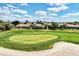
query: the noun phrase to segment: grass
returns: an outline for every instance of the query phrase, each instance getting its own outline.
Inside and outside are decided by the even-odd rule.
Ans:
[[[76,30],[72,31],[73,30],[69,31],[71,30],[9,30],[11,31],[7,31],[0,33],[0,46],[13,49],[22,50],[29,51],[44,50],[50,48],[48,47],[52,45],[56,42],[61,41],[73,42],[71,43],[79,44],[79,32],[77,31],[76,33]]]
[[[42,34],[44,35],[18,35],[10,37],[9,41],[10,40],[14,42],[22,43],[27,44],[33,44],[43,42],[50,40],[55,39],[58,37],[54,35],[48,35]]]

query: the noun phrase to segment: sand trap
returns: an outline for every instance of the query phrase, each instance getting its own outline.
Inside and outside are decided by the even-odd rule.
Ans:
[[[67,56],[65,55],[70,56],[70,55],[79,56],[79,45],[71,43],[63,42],[59,42],[55,44],[54,43],[54,48],[46,50],[40,51],[35,51],[31,52],[21,51],[9,49],[0,47],[0,55],[3,56]]]

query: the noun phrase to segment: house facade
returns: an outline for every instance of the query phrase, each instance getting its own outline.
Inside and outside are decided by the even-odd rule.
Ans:
[[[21,29],[25,28],[26,30],[26,28],[29,29],[30,29],[31,25],[31,23],[26,23],[28,24],[20,24],[16,25],[16,28]]]
[[[65,27],[70,28],[79,29],[79,24],[65,24]]]

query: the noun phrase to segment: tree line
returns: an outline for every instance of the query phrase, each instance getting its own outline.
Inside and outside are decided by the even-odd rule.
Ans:
[[[68,29],[64,24],[59,26],[60,25],[56,22],[50,22],[50,25],[49,23],[44,21],[45,22],[37,20],[36,22],[35,22],[31,22],[32,26],[31,24],[33,30],[34,29],[48,29],[52,30],[63,29]],[[26,24],[30,22],[27,20],[25,22],[21,22],[16,20],[11,22],[10,21],[6,22],[5,22],[1,20],[0,21],[0,30],[5,31],[6,30],[10,30],[17,27],[15,26],[21,23]],[[68,24],[79,24],[79,22],[68,22]],[[35,25],[38,24],[40,24],[44,26],[44,28],[43,28],[39,26],[35,27]],[[35,24],[33,23],[37,23]]]

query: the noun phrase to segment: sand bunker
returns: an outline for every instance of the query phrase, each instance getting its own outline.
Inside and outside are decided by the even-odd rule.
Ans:
[[[0,55],[3,56],[69,56],[74,55],[75,56],[79,56],[79,52],[78,54],[79,50],[79,45],[71,43],[63,42],[59,42],[55,44],[54,43],[54,48],[46,50],[40,51],[26,52],[28,51],[21,51],[9,49],[0,47]]]

